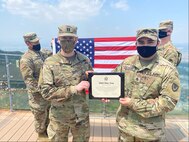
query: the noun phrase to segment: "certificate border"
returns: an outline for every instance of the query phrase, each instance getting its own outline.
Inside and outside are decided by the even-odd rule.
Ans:
[[[124,81],[125,79],[124,78],[125,74],[121,72],[117,72],[113,73],[115,72],[108,73],[110,72],[106,73],[96,73],[92,72],[94,73],[89,73],[88,76],[88,80],[90,84],[89,91],[89,99],[104,99],[102,98],[107,99],[117,99],[125,97],[124,96]],[[108,98],[100,97],[94,97],[92,93],[92,77],[95,75],[116,75],[120,76],[121,80],[121,87],[120,85],[121,89],[121,95],[120,93],[119,97],[111,98],[113,97],[110,98],[106,97]]]

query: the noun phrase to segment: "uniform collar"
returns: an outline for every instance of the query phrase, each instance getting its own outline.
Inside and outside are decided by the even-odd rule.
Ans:
[[[74,51],[75,53],[74,57],[75,55],[75,59],[73,63],[70,63],[70,62],[67,58],[62,55],[60,51],[56,54],[61,58],[61,63],[70,64],[75,64],[81,61],[81,60],[79,56],[77,51]]]
[[[162,50],[168,46],[173,44],[171,43],[173,42],[169,41],[165,44],[160,46],[158,46],[158,50]]]
[[[156,55],[151,61],[147,66],[146,64],[146,66],[141,64],[141,62],[139,58],[139,56],[136,56],[138,57],[134,60],[136,60],[134,65],[139,71],[146,70],[144,69],[152,70],[153,66],[157,63],[159,62],[159,57],[156,53]]]
[[[40,51],[36,51],[29,49],[28,48],[28,52],[33,54],[37,54],[41,52]]]

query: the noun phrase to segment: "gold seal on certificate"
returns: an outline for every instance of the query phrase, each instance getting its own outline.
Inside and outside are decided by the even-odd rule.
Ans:
[[[89,79],[88,77],[90,83],[89,94],[89,99],[97,99],[104,98],[113,99],[117,99],[123,97],[124,97],[124,73],[89,73]]]

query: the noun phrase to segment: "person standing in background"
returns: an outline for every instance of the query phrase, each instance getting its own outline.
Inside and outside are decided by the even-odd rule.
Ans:
[[[23,37],[26,44],[28,48],[28,51],[24,53],[20,60],[20,70],[27,88],[29,100],[29,105],[32,112],[34,116],[35,128],[35,130],[38,134],[38,140],[41,141],[48,140],[47,137],[47,125],[49,124],[48,111],[49,113],[50,102],[47,101],[42,97],[40,88],[38,86],[38,82],[39,78],[40,70],[46,58],[53,54],[51,52],[47,50],[46,49],[41,51],[41,46],[39,40],[36,33],[32,32],[28,33],[26,33]]]
[[[175,66],[178,66],[181,61],[182,55],[174,45],[172,44],[171,37],[173,30],[173,21],[169,20],[165,20],[167,21],[162,21],[159,25],[159,37],[161,40],[161,42],[159,46],[158,47],[158,54],[170,62]]]

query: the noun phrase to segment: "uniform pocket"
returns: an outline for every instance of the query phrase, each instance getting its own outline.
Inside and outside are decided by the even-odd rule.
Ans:
[[[134,87],[133,88],[133,95],[134,93],[136,98],[137,97],[144,99],[151,99],[151,98],[153,99],[158,97],[159,95],[160,86],[162,79],[159,77],[138,73],[134,79],[134,84],[133,82]]]

